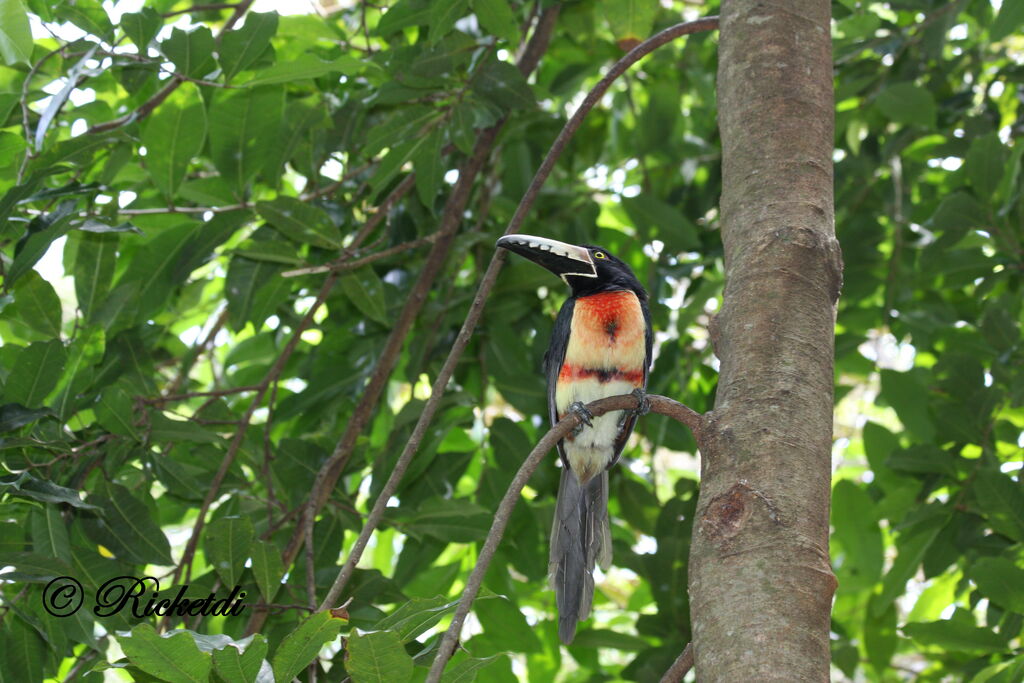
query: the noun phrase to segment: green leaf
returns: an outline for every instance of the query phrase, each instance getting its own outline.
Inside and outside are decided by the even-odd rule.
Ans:
[[[249,517],[224,517],[211,522],[204,534],[204,546],[207,560],[214,568],[226,586],[235,586],[244,568],[254,536],[254,529]]]
[[[993,469],[982,469],[977,474],[972,489],[976,504],[994,530],[1018,542],[1024,542],[1024,495],[1021,491],[1019,484],[1014,482],[1009,476]]]
[[[510,650],[516,652],[537,653],[543,650],[540,640],[520,610],[508,599],[500,595],[498,599],[484,601],[474,605],[474,611],[492,642],[499,642],[501,650]]]
[[[473,8],[478,20],[485,30],[494,35],[502,38],[513,44],[517,43],[519,39],[518,23],[509,5],[507,0],[473,0]]]
[[[287,196],[280,196],[270,202],[260,201],[256,206],[258,212],[268,223],[283,235],[301,244],[307,243],[322,248],[336,250],[341,247],[341,235],[338,228],[324,210],[296,198]]]
[[[122,649],[130,662],[146,673],[172,683],[207,683],[213,666],[211,655],[200,651],[191,635],[187,633],[172,631],[160,637],[149,623],[143,623],[134,627],[129,635],[119,631],[115,636]]]
[[[211,156],[215,165],[228,182],[240,189],[246,187],[274,156],[274,146],[266,143],[277,138],[282,121],[284,102],[284,88],[277,86],[267,86],[234,91],[214,101],[209,112],[209,135]]]
[[[25,151],[26,144],[23,138],[12,133],[6,132],[0,132],[0,168],[10,165]],[[5,116],[1,111],[0,116]]]
[[[44,342],[34,342],[20,352],[17,357],[17,361],[8,378],[4,388],[6,400],[19,403],[29,408],[39,408],[55,386],[62,375],[66,359],[66,352],[62,343],[58,339]]]
[[[416,187],[418,196],[425,207],[433,211],[434,199],[441,184],[445,172],[444,161],[442,154],[443,131],[439,128],[435,128],[430,134],[424,144],[420,145],[411,158],[416,176]]]
[[[27,424],[29,424],[44,417],[54,415],[49,409],[30,409],[17,403],[8,403],[0,406],[0,434],[13,431]]]
[[[411,26],[418,26],[430,23],[431,9],[431,0],[398,0],[381,19],[374,31],[376,35],[386,37],[399,30]]]
[[[345,273],[340,279],[341,288],[358,310],[369,318],[386,326],[390,326],[392,322],[388,317],[383,284],[371,266],[364,267]]]
[[[901,532],[896,541],[898,552],[896,559],[883,580],[881,591],[872,602],[872,616],[880,616],[906,588],[906,583],[917,571],[926,552],[947,520],[945,516],[937,514]]]
[[[905,634],[922,644],[936,646],[944,650],[978,652],[1001,652],[1007,647],[1007,638],[995,633],[989,629],[975,626],[956,619],[922,623],[908,623],[901,628]]]
[[[16,552],[2,554],[3,566],[13,567],[13,571],[8,571],[0,575],[5,580],[38,583],[45,583],[62,576],[68,576],[73,572],[67,563],[57,558],[32,552]]]
[[[54,288],[34,270],[30,269],[17,281],[12,290],[15,301],[4,309],[2,317],[17,320],[34,330],[55,339],[60,337],[62,321],[62,307],[61,302]]]
[[[219,50],[219,58],[226,80],[230,81],[233,76],[251,66],[269,48],[271,38],[276,34],[278,27],[278,16],[277,12],[257,13],[250,12],[246,16],[244,25],[240,28],[222,34]]]
[[[75,3],[65,2],[57,3],[55,9],[55,17],[68,21],[85,31],[103,39],[108,43],[112,41],[114,30],[106,11],[99,2],[83,0],[76,0]]]
[[[449,601],[446,597],[441,595],[431,598],[414,598],[402,604],[393,612],[376,623],[374,627],[376,630],[393,632],[403,643],[410,642],[434,626],[458,604],[458,600]]]
[[[429,24],[430,28],[430,44],[436,44],[452,30],[456,21],[468,12],[468,0],[434,0],[430,4]]]
[[[402,108],[383,122],[370,129],[366,136],[366,143],[362,153],[367,156],[373,156],[386,147],[392,147],[421,137],[426,130],[433,127],[441,115],[438,111],[431,107],[420,105],[415,105],[410,107]]]
[[[477,680],[477,675],[480,671],[504,656],[505,655],[497,654],[486,658],[466,658],[446,668],[441,678],[441,683],[471,683]]]
[[[225,284],[227,296],[229,319],[232,329],[240,332],[250,320],[256,325],[263,321],[252,315],[253,307],[262,300],[260,294],[268,284],[280,283],[284,278],[280,277],[281,268],[265,261],[255,261],[248,258],[236,257],[231,259]]]
[[[881,92],[876,99],[876,104],[885,116],[897,123],[914,124],[934,129],[936,123],[937,110],[934,97],[930,91],[922,87],[909,82],[905,82],[890,86]]]
[[[159,443],[164,442],[218,443],[222,440],[220,436],[191,420],[171,419],[158,412],[151,412],[149,416],[149,438],[151,442]]]
[[[966,173],[977,196],[981,199],[986,201],[990,200],[1001,182],[1004,171],[1007,154],[1007,150],[995,132],[976,138],[972,141],[965,160]]]
[[[19,64],[31,65],[31,56],[33,48],[32,35],[27,13],[20,0],[0,0],[0,56],[8,66]]]
[[[214,38],[210,29],[205,26],[197,26],[187,31],[177,28],[173,29],[171,35],[160,43],[160,50],[170,61],[174,63],[176,72],[192,78],[201,78],[209,74],[216,67],[213,55],[216,48]]]
[[[281,551],[271,543],[257,539],[251,548],[252,572],[265,602],[270,604],[281,587],[281,580],[285,573],[281,558]]]
[[[526,80],[515,66],[492,57],[481,66],[478,73],[471,83],[473,91],[507,111],[533,108],[536,102],[533,92]]]
[[[6,273],[5,281],[8,287],[12,285],[34,265],[46,252],[53,241],[65,234],[70,227],[70,222],[76,203],[70,200],[61,203],[53,212],[34,218],[29,224],[25,233],[16,246],[14,259]]]
[[[893,407],[904,426],[918,439],[923,442],[930,442],[934,437],[935,429],[927,408],[927,388],[919,381],[914,373],[904,373],[891,370],[881,370],[881,392],[886,401]]]
[[[30,523],[33,552],[44,556],[57,558],[69,564],[72,559],[67,528],[59,509],[56,505],[47,505],[34,511],[30,517]]]
[[[314,660],[323,646],[335,639],[344,623],[343,619],[333,617],[330,611],[323,611],[310,616],[285,637],[275,652],[272,663],[275,681],[290,681]],[[354,675],[347,662],[350,674]]]
[[[45,503],[65,503],[79,509],[92,510],[101,509],[94,504],[83,502],[78,491],[57,485],[51,482],[39,479],[23,472],[16,476],[0,477],[0,492],[11,496],[30,499]]]
[[[75,288],[78,305],[87,320],[91,320],[91,314],[99,308],[100,302],[107,296],[113,277],[119,240],[117,234],[100,234],[77,231],[69,236],[68,243],[75,246],[75,259],[72,271],[75,282]]]
[[[621,203],[629,217],[645,234],[663,241],[671,254],[698,249],[701,243],[695,225],[690,221],[675,207],[653,196],[643,193],[634,197],[622,197]]]
[[[479,506],[465,500],[432,498],[427,500],[407,522],[407,530],[413,534],[424,534],[444,541],[466,543],[482,540],[491,526],[492,516],[490,512]]]
[[[212,654],[214,668],[217,674],[225,681],[244,683],[257,683],[260,679],[260,671],[268,648],[267,639],[263,634],[256,634],[249,644],[243,648],[237,644],[230,644],[223,648],[214,650]]]
[[[322,77],[329,74],[338,73],[347,76],[355,76],[360,74],[367,68],[364,63],[352,57],[343,55],[329,61],[323,60],[312,54],[305,54],[293,60],[278,63],[266,69],[259,71],[252,80],[245,83],[245,87],[255,87],[273,84],[290,83],[297,81]]]
[[[607,629],[587,629],[578,632],[573,641],[573,647],[579,647],[615,649],[626,652],[640,652],[650,647],[650,643],[646,639],[633,635]]]
[[[346,664],[346,669],[352,678],[353,683],[395,683],[401,681],[408,681],[413,672],[413,661],[396,635],[386,631],[364,634],[356,634],[349,638],[347,644],[349,658]]]
[[[170,201],[174,198],[191,162],[202,150],[205,142],[207,125],[205,109],[199,101],[189,106],[180,106],[174,101],[163,103],[148,119],[143,129],[141,140],[147,151],[145,159],[147,169],[157,187]]]
[[[916,445],[906,449],[902,449],[893,453],[886,462],[887,466],[896,471],[916,473],[937,473],[955,477],[957,471],[954,456],[949,452],[932,445]]]
[[[969,577],[978,587],[979,592],[993,602],[1015,612],[1024,613],[1024,569],[1017,567],[1015,563],[1008,559],[1000,557],[985,557],[978,560],[971,568],[969,572]]]
[[[1024,24],[1024,4],[1010,0],[1004,0],[997,15],[989,28],[989,37],[992,42],[999,41],[1008,36],[1016,32],[1021,25]]]
[[[656,14],[659,8],[658,0],[602,0],[600,6],[616,40],[620,47],[625,50],[631,49],[637,44],[650,36]]]
[[[873,501],[866,491],[849,480],[840,480],[834,485],[831,512],[832,523],[835,529],[833,538],[841,544],[844,554],[840,572],[844,578],[841,584],[842,589],[872,586],[881,577],[884,559],[883,541],[877,518],[871,513]]]
[[[48,646],[37,630],[27,623],[18,615],[12,612],[4,621],[3,644],[5,648],[4,669],[9,672],[17,672],[17,680],[30,681],[42,681],[46,676],[44,667],[49,655]],[[5,20],[4,16],[0,14],[0,28],[2,28]]]
[[[142,52],[146,50],[163,25],[163,19],[157,11],[150,7],[142,7],[138,13],[126,13],[121,16],[119,26],[132,41]]]
[[[157,522],[150,513],[146,505],[132,495],[127,488],[118,484],[106,483],[91,493],[89,500],[102,507],[104,520],[108,534],[97,540],[112,551],[117,557],[133,563],[166,566],[172,565],[169,542]]]
[[[119,386],[113,386],[104,390],[94,408],[97,420],[100,425],[112,433],[127,436],[139,441],[139,433],[135,421],[133,399]]]

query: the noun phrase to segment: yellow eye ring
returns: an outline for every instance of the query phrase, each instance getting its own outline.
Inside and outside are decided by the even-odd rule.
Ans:
[[[599,259],[603,259],[607,258],[604,252],[599,251],[595,251],[597,252],[594,252],[594,257]]]

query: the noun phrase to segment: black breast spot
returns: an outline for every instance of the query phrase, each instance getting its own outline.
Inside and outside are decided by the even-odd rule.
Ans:
[[[605,332],[608,336],[614,340],[618,330],[619,326],[619,322],[618,318],[609,318],[605,323],[604,328]]]

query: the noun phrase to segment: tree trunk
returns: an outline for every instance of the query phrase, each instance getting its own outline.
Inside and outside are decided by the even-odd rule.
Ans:
[[[834,236],[832,155],[834,137],[829,0],[722,0],[718,81],[719,119],[723,149],[722,236],[725,249],[726,283],[722,309],[710,327],[721,369],[715,405],[706,422],[701,489],[689,566],[689,584],[697,676],[700,681],[827,681],[829,677],[829,615],[835,584],[828,553],[833,387],[833,340],[835,304],[841,283],[841,256]]]

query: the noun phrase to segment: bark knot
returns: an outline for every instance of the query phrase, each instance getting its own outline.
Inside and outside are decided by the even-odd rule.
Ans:
[[[759,503],[764,509],[766,517],[775,524],[781,524],[782,522],[777,508],[770,498],[760,491],[750,486],[745,479],[734,484],[725,492],[714,497],[700,516],[700,531],[709,535],[719,545],[726,543],[740,532],[754,514]]]

